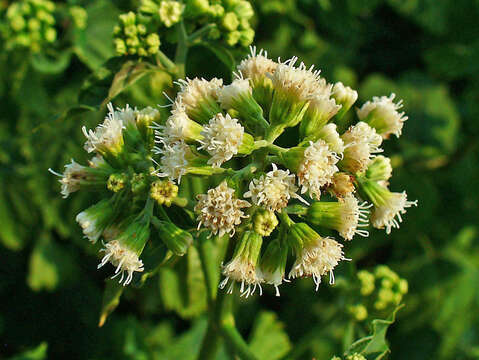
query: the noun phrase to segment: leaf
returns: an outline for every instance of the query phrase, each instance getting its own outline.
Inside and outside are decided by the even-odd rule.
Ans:
[[[119,11],[110,1],[102,0],[98,0],[91,3],[86,9],[88,16],[88,25],[84,30],[76,29],[74,35],[74,51],[79,58],[89,67],[93,70],[99,69],[106,60],[114,56],[113,37],[113,29],[117,22]]]
[[[106,280],[106,285],[105,290],[103,295],[102,308],[100,314],[98,327],[102,327],[106,321],[107,317],[114,311],[119,304],[121,295],[122,295],[124,288],[117,280],[111,279]]]
[[[48,346],[47,343],[43,342],[35,348],[30,350],[28,350],[21,354],[13,356],[14,357],[9,358],[9,360],[42,360],[47,358],[47,350]]]
[[[133,84],[141,78],[151,72],[158,71],[157,67],[147,62],[142,62],[138,63],[135,61],[127,61],[115,75],[114,77],[106,99],[102,102],[105,104],[122,92],[125,89],[129,86]]]
[[[214,53],[217,58],[229,69],[227,70],[233,71],[235,70],[236,64],[235,59],[233,55],[228,49],[223,46],[210,42],[201,42],[200,45],[205,47]]]
[[[204,283],[204,278],[198,254],[196,248],[190,247],[189,251],[180,260],[176,265],[175,269],[167,268],[160,269],[160,287],[162,299],[166,308],[175,311],[181,316],[185,318],[190,318],[199,314],[206,309],[206,289]]]
[[[34,69],[41,73],[48,74],[58,74],[62,72],[67,68],[70,63],[72,52],[69,50],[60,53],[53,57],[48,56],[44,53],[38,53],[32,56],[31,63]]]
[[[2,229],[0,232],[0,240],[4,246],[11,250],[20,250],[23,246],[23,239],[19,235],[16,229],[14,219],[11,215],[11,212],[3,192],[3,186],[0,190],[0,217],[2,224]]]
[[[73,277],[76,273],[75,268],[76,266],[70,253],[64,250],[59,244],[52,241],[49,233],[43,233],[40,237],[31,254],[27,282],[31,289],[35,291],[46,290],[51,291],[57,288],[60,284],[65,283]]]
[[[251,351],[261,359],[275,360],[280,358],[287,354],[291,350],[292,346],[290,341],[284,329],[284,325],[277,319],[277,315],[275,313],[266,311],[259,314],[254,324],[251,337],[250,345]]]
[[[376,319],[372,321],[372,335],[367,336],[360,339],[353,343],[347,352],[347,356],[355,353],[359,353],[363,355],[369,355],[367,359],[372,359],[379,360],[384,358],[390,351],[386,339],[386,333],[389,326],[395,322],[396,313],[405,305],[401,305],[396,308],[386,320],[380,319]]]

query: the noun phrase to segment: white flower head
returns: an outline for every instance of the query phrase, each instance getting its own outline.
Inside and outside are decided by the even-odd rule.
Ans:
[[[201,134],[204,138],[198,141],[202,145],[197,149],[205,149],[211,156],[207,163],[210,164],[214,167],[220,167],[221,164],[229,160],[238,153],[239,148],[243,142],[244,129],[238,121],[237,119],[233,118],[228,114],[225,116],[219,112],[216,116],[211,119],[208,125],[205,125]]]
[[[139,258],[136,252],[132,251],[117,240],[113,240],[104,244],[104,249],[100,250],[105,253],[105,254],[98,266],[100,268],[109,262],[116,267],[115,274],[112,278],[114,278],[121,275],[119,282],[125,286],[132,282],[133,272],[143,272],[144,270],[143,262]],[[126,272],[126,278],[124,278]]]
[[[110,152],[115,154],[118,153],[123,145],[123,139],[122,132],[125,125],[123,121],[123,117],[118,117],[112,106],[110,103],[109,108],[110,111],[102,124],[98,125],[94,131],[92,130],[87,131],[85,126],[82,127],[82,131],[87,139],[84,146],[85,150],[89,153],[96,151],[101,153]],[[129,116],[125,116],[126,119]]]
[[[344,150],[344,143],[337,131],[337,126],[333,123],[329,123],[322,128],[318,133],[318,137],[326,142],[331,150],[337,154],[342,154]]]
[[[399,228],[399,224],[403,221],[401,215],[406,213],[406,208],[413,206],[417,206],[417,201],[408,201],[406,192],[405,191],[401,193],[390,192],[388,196],[386,196],[382,204],[378,205],[375,205],[371,215],[371,222],[374,227],[379,229],[386,228],[386,233],[389,234],[392,228]]]
[[[178,141],[186,141],[192,139],[196,139],[200,137],[199,133],[202,129],[201,125],[198,124],[189,118],[184,108],[185,107],[179,107],[172,110],[171,113],[164,126],[155,124],[155,141],[158,143],[165,143],[171,144]]]
[[[250,262],[246,257],[235,257],[222,268],[222,273],[226,278],[220,283],[219,288],[223,289],[227,284],[230,279],[240,283],[240,290],[241,296],[250,297],[248,296],[253,295],[258,286],[260,290],[260,295],[262,295],[262,289],[260,284],[263,282],[259,272],[254,263]],[[232,294],[234,282],[232,282],[227,292]]]
[[[285,92],[295,97],[300,101],[305,101],[310,100],[325,83],[324,79],[320,78],[320,70],[314,70],[314,64],[308,69],[305,64],[301,62],[299,66],[295,68],[295,64],[299,58],[294,57],[282,63],[279,63],[275,71],[272,75],[269,75],[273,83],[275,90]]]
[[[334,277],[333,270],[341,260],[347,260],[345,257],[342,249],[343,245],[330,238],[323,238],[319,236],[315,239],[307,242],[307,243],[296,256],[296,260],[289,274],[289,278],[294,278],[306,276],[312,276],[317,291],[321,282],[321,277],[329,272],[330,280],[330,284],[334,284]]]
[[[377,134],[376,130],[363,122],[358,122],[357,124],[349,128],[341,137],[345,144],[344,157],[344,163],[347,169],[351,172],[360,172],[366,169],[372,157],[383,151],[380,147],[382,143],[382,139],[381,135]]]
[[[256,47],[252,46],[254,47],[250,47],[250,55],[245,59],[241,61],[237,68],[240,73],[246,78],[252,79],[253,84],[264,79],[267,74],[273,74],[279,64],[268,58],[267,52],[262,49],[257,53],[256,51]]]
[[[188,145],[182,141],[172,143],[166,142],[163,143],[163,147],[155,146],[154,152],[162,155],[160,160],[159,167],[154,174],[160,177],[168,177],[172,181],[177,180],[179,184],[181,177],[187,173],[189,164],[188,157],[191,151]]]
[[[247,96],[252,93],[252,89],[249,83],[248,79],[239,78],[234,80],[231,84],[219,88],[217,92],[218,100],[222,108],[227,109],[234,108],[234,101],[242,97]]]
[[[345,85],[341,82],[336,82],[338,83],[335,83],[332,89],[332,96],[335,98],[337,103],[341,104],[348,109],[355,103],[358,97],[358,92],[352,89],[348,86],[343,86]]]
[[[220,185],[215,188],[208,190],[207,194],[201,194],[197,196],[198,202],[195,207],[195,211],[199,214],[197,219],[199,223],[198,229],[202,226],[209,228],[213,234],[221,236],[228,233],[231,238],[235,232],[235,227],[241,223],[242,219],[249,217],[240,209],[251,206],[249,202],[235,198],[234,189],[228,187],[225,180]]]
[[[249,191],[244,194],[245,198],[251,198],[253,204],[263,207],[271,211],[279,211],[287,206],[288,202],[291,198],[295,198],[307,204],[308,203],[297,194],[298,188],[295,184],[295,174],[290,174],[289,170],[281,170],[277,168],[276,164],[272,164],[273,170],[257,179],[252,180],[249,185]]]
[[[77,191],[80,189],[82,181],[88,179],[88,168],[77,163],[71,158],[71,163],[66,165],[65,166],[65,170],[63,174],[56,172],[51,169],[48,170],[55,175],[61,177],[59,181],[61,184],[61,193],[63,196],[63,198],[68,198],[69,194]]]
[[[96,243],[100,237],[102,233],[103,229],[99,226],[98,221],[98,217],[87,211],[82,211],[76,216],[76,220],[82,228],[84,234],[92,243]]]
[[[369,209],[372,205],[365,202],[360,204],[355,196],[350,194],[338,200],[341,204],[340,209],[340,218],[337,229],[340,235],[347,240],[351,240],[355,234],[365,237],[369,236],[369,232],[359,228],[369,226],[368,217],[369,213]]]
[[[408,119],[404,112],[399,112],[403,105],[401,100],[396,103],[393,102],[395,95],[393,92],[389,97],[385,96],[377,97],[373,97],[373,100],[365,103],[361,108],[357,110],[357,114],[360,120],[366,121],[373,127],[386,139],[391,133],[398,137],[401,135],[404,122]]]
[[[298,181],[301,186],[301,193],[308,191],[310,196],[319,200],[321,192],[321,188],[331,183],[334,175],[338,170],[336,163],[338,162],[339,158],[335,152],[331,151],[327,143],[324,140],[320,139],[314,143],[310,141],[310,145],[304,152],[304,157],[300,165],[297,173]]]
[[[173,105],[173,109],[184,106],[187,112],[197,107],[199,103],[209,98],[217,99],[217,91],[223,84],[223,80],[215,78],[209,81],[208,80],[196,78],[192,79],[186,78],[186,80],[181,79],[175,83],[180,86],[180,90],[177,95],[177,99]]]

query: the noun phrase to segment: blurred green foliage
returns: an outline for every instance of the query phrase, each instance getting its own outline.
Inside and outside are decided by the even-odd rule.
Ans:
[[[408,191],[410,199],[418,199],[421,207],[411,210],[401,229],[389,236],[375,230],[367,241],[359,239],[348,244],[346,252],[355,262],[338,268],[336,287],[324,286],[315,294],[309,281],[301,280],[293,287],[285,286],[279,299],[271,291],[260,297],[237,299],[237,325],[261,359],[329,359],[334,355],[349,355],[369,347],[376,351],[362,353],[370,360],[391,349],[393,359],[479,359],[479,231],[478,227],[479,139],[479,2],[471,0],[298,0],[253,0],[256,46],[265,48],[273,58],[297,56],[308,64],[316,64],[330,80],[340,81],[360,91],[359,105],[370,98],[395,92],[404,102],[404,109],[409,117],[401,141],[390,140],[395,174],[391,189]],[[89,200],[75,193],[68,202],[58,197],[59,183],[46,169],[59,169],[72,158],[83,161],[81,125],[92,126],[102,117],[93,110],[106,99],[143,105],[166,104],[162,91],[169,90],[170,76],[156,68],[110,59],[114,55],[113,30],[118,14],[137,7],[137,1],[57,1],[56,29],[59,41],[34,54],[24,49],[9,51],[0,42],[0,259],[0,320],[1,358],[30,359],[194,359],[206,330],[204,284],[197,254],[192,250],[177,265],[165,268],[142,287],[125,289],[118,305],[119,287],[103,281],[104,273],[96,270],[95,254],[99,247],[89,247],[73,218],[89,204]],[[397,314],[396,323],[389,328],[386,342],[383,334],[394,319],[395,311],[388,320],[373,319],[371,328],[350,318],[344,298],[358,268],[372,270],[377,264],[386,264],[409,282],[409,292],[402,301],[407,305]],[[187,76],[227,76],[235,56],[220,49],[192,48],[186,67]],[[72,5],[84,7],[87,14],[86,27],[75,26],[68,9]],[[115,309],[102,328],[96,328],[101,314],[105,316]],[[5,10],[11,1],[0,1],[2,27]],[[222,347],[216,359],[229,359],[228,350]],[[110,291],[101,303],[105,284]]]

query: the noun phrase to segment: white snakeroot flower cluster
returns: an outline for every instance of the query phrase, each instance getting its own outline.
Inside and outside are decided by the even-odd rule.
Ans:
[[[341,83],[329,84],[313,66],[307,66],[294,57],[283,62],[268,59],[266,52],[252,48],[251,55],[238,65],[236,79],[230,84],[224,84],[222,79],[187,79],[177,81],[180,90],[172,101],[169,117],[160,119],[158,110],[150,108],[139,110],[133,107],[114,108],[110,103],[105,121],[93,130],[82,129],[86,137],[85,150],[96,154],[87,167],[71,162],[60,175],[63,197],[82,188],[106,190],[111,195],[94,206],[79,213],[76,218],[87,238],[94,242],[102,237],[106,242],[100,268],[109,262],[116,267],[115,275],[126,285],[132,281],[133,274],[144,270],[140,255],[150,249],[147,245],[151,225],[163,233],[161,239],[170,250],[183,256],[194,237],[208,236],[228,237],[237,244],[234,256],[224,261],[222,288],[231,280],[227,292],[232,291],[235,283],[239,283],[242,295],[249,296],[264,284],[271,284],[276,290],[288,278],[311,276],[317,289],[323,276],[330,275],[330,283],[334,282],[333,270],[345,257],[342,244],[332,238],[320,236],[311,226],[335,231],[343,240],[351,240],[356,236],[369,236],[368,225],[385,229],[388,235],[392,228],[398,228],[406,209],[417,203],[408,200],[405,192],[390,192],[387,187],[392,171],[390,159],[380,156],[382,143],[392,133],[399,136],[406,116],[398,111],[403,103],[393,103],[394,96],[373,98],[357,111],[359,120],[344,115],[358,98],[357,92]],[[182,215],[191,217],[194,210],[198,230],[187,232],[180,227]],[[289,267],[291,254],[295,256],[294,265]]]
[[[295,184],[295,175],[291,174],[289,170],[282,170],[278,169],[277,165],[272,163],[273,170],[257,179],[252,180],[249,185],[249,190],[243,196],[246,198],[251,198],[252,203],[258,206],[261,206],[271,211],[281,211],[288,203],[291,198],[297,199],[308,205],[308,203],[297,194],[298,188]]]
[[[125,286],[132,282],[133,272],[144,272],[144,267],[143,263],[139,258],[137,254],[116,240],[111,241],[106,243],[101,251],[105,253],[105,254],[97,268],[99,269],[109,262],[116,267],[115,274],[112,279],[121,275],[119,282]],[[125,273],[127,274],[125,279]]]
[[[417,206],[417,200],[413,201],[408,201],[406,191],[399,193],[391,192],[384,203],[384,204],[376,206],[374,208],[371,215],[371,222],[374,227],[379,229],[386,228],[386,233],[390,234],[392,228],[399,228],[402,221],[402,215],[406,213],[406,208],[413,206]]]
[[[367,121],[369,125],[375,128],[384,138],[388,138],[390,134],[394,134],[398,138],[401,134],[404,123],[408,118],[404,112],[397,111],[403,107],[402,100],[401,100],[396,103],[394,101],[396,95],[393,92],[389,97],[385,96],[377,97],[373,97],[372,101],[367,102],[359,109],[357,111],[358,118],[363,121]]]
[[[239,148],[242,144],[244,133],[244,129],[237,119],[233,118],[227,113],[225,117],[222,113],[220,113],[210,120],[209,124],[205,125],[203,130],[201,133],[203,139],[197,141],[202,145],[197,148],[200,149],[205,149],[211,156],[207,163],[210,164],[214,167],[219,167],[225,162],[229,160],[238,153]]]
[[[234,189],[228,187],[225,180],[220,185],[215,188],[208,190],[207,194],[200,194],[196,197],[198,201],[195,207],[195,211],[199,214],[197,219],[198,221],[198,230],[203,226],[209,228],[212,234],[222,236],[228,233],[231,238],[235,232],[235,227],[241,223],[243,218],[249,217],[240,209],[251,206],[249,202],[242,200],[236,198]]]
[[[298,180],[301,187],[301,193],[303,194],[307,192],[313,198],[319,199],[321,194],[321,188],[331,183],[334,175],[339,169],[336,165],[339,160],[338,155],[330,149],[328,145],[325,141],[321,139],[315,142],[311,142],[304,152],[304,158],[298,169]]]

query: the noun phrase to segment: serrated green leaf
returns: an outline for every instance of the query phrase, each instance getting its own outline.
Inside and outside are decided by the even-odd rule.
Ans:
[[[284,325],[277,319],[277,315],[272,312],[261,312],[255,322],[253,327],[250,344],[251,351],[260,359],[274,360],[279,359],[288,353],[292,347],[291,343],[284,329]]]
[[[113,279],[107,279],[106,282],[106,286],[103,295],[102,307],[100,313],[99,322],[98,326],[102,327],[106,321],[108,316],[116,309],[120,302],[120,298],[123,292],[124,288],[117,280]]]
[[[396,313],[405,305],[401,305],[396,308],[386,320],[380,319],[376,319],[372,321],[372,334],[354,342],[348,350],[346,355],[350,355],[354,353],[359,353],[365,356],[369,359],[379,360],[384,358],[390,350],[386,338],[386,333],[390,325],[395,322]]]

